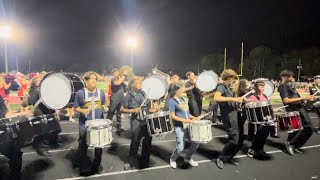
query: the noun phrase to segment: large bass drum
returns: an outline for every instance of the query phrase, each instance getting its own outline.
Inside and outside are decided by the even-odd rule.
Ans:
[[[48,107],[48,108],[56,110],[65,108],[66,107],[71,104],[73,104],[75,93],[79,90],[84,88],[85,84],[81,77],[76,74],[70,73],[60,72],[56,72],[58,73],[50,73],[45,76],[41,82],[40,87],[40,96],[42,103]]]
[[[260,78],[253,80],[252,83],[253,84],[258,81],[263,81],[265,84],[265,89],[264,94],[268,97],[269,97],[274,93],[275,87],[274,83],[268,79],[264,78]]]
[[[208,92],[214,90],[216,87],[218,83],[218,75],[214,72],[210,70],[211,71],[206,71],[201,73],[197,78],[196,84],[197,88],[204,92]]]
[[[145,78],[142,83],[142,89],[146,94],[147,98],[153,100],[157,100],[164,96],[168,88],[168,82],[160,75],[156,74],[152,74]]]

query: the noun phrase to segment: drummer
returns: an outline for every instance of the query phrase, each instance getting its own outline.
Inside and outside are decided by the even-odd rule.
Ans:
[[[174,169],[178,168],[177,167],[176,159],[178,158],[183,151],[185,147],[184,146],[184,142],[186,137],[190,138],[190,135],[184,133],[187,133],[186,129],[184,129],[183,123],[192,123],[192,122],[197,119],[189,113],[189,108],[188,110],[187,102],[182,96],[185,90],[185,88],[178,85],[174,85],[173,89],[174,95],[169,101],[169,110],[172,116],[173,122],[175,127],[176,139],[177,141],[176,148],[171,156],[170,161],[170,166]],[[193,160],[192,156],[196,151],[199,145],[199,144],[195,142],[191,142],[191,144],[189,150],[186,154],[184,161],[189,164],[193,167],[197,167],[198,163]]]
[[[189,102],[188,100],[189,111],[190,109],[190,114],[194,116],[198,116],[201,115],[202,107],[202,102],[203,96],[200,91],[196,86],[196,80],[197,78],[194,72],[190,71],[186,73],[186,78],[187,76],[188,80],[185,84],[185,91],[187,95]]]
[[[174,96],[173,87],[179,83],[180,77],[177,75],[172,75],[169,81],[169,85],[167,94],[165,103],[164,110],[167,111],[169,110],[169,100]]]
[[[294,74],[293,72],[286,70],[285,70],[280,73],[280,76],[282,80],[281,84],[278,89],[284,105],[288,105],[289,106],[285,109],[289,112],[292,111],[299,111],[301,119],[303,126],[303,130],[294,132],[293,133],[289,133],[287,140],[285,144],[286,149],[290,155],[294,155],[295,152],[300,154],[304,152],[300,149],[308,140],[311,136],[313,132],[313,126],[311,122],[311,120],[305,108],[304,102],[302,101],[307,100],[309,101],[314,99],[314,97],[309,95],[305,97],[301,97],[297,91],[290,86],[290,83]]]
[[[316,93],[317,93],[317,96],[320,96],[320,75],[315,75],[313,79],[314,79],[314,84],[310,87],[309,88],[310,95],[312,95]],[[317,113],[319,118],[318,119],[318,129],[316,131],[317,134],[320,134],[320,107],[314,107],[314,108]],[[316,101],[320,102],[320,98],[317,98]]]
[[[102,152],[102,148],[95,148],[95,157],[92,164],[90,169],[87,169],[85,162],[85,158],[87,153],[88,147],[86,140],[86,134],[87,130],[85,126],[85,121],[94,119],[95,118],[100,119],[104,119],[103,115],[105,110],[106,113],[109,109],[106,105],[106,100],[105,95],[103,91],[97,88],[97,76],[95,72],[89,71],[84,74],[84,78],[87,88],[82,89],[77,92],[75,96],[74,107],[76,112],[80,113],[79,120],[79,144],[78,148],[79,158],[79,172],[80,176],[84,176],[103,172],[103,168],[101,165]],[[92,98],[94,98],[95,106],[95,117],[92,117],[92,110],[91,104]]]
[[[22,159],[22,154],[19,143],[18,141],[15,141],[7,147],[4,147],[0,148],[0,153],[7,157],[9,160],[8,165],[9,163],[10,171],[10,179],[18,180],[21,179],[21,175]],[[4,102],[4,100],[1,95],[0,98],[0,124],[1,122],[1,118],[4,118],[9,116],[18,115],[30,115],[28,111],[17,114],[18,113],[12,114],[10,114],[7,109]]]
[[[141,155],[140,162],[140,167],[141,169],[149,167],[150,163],[149,161],[150,157],[151,146],[152,138],[148,132],[147,126],[144,118],[147,114],[159,111],[160,109],[158,105],[156,108],[151,108],[151,104],[149,100],[145,101],[146,97],[145,92],[141,91],[142,85],[142,81],[141,77],[134,77],[129,84],[129,91],[124,98],[121,108],[122,113],[131,113],[131,141],[130,145],[129,158],[125,165],[124,170],[129,170],[134,166],[140,144],[141,139],[143,138]]]
[[[243,102],[243,97],[235,97],[235,93],[231,89],[232,84],[238,79],[237,74],[234,70],[230,69],[225,69],[221,75],[222,83],[218,84],[214,98],[215,101],[218,102],[221,112],[221,118],[224,126],[228,134],[228,141],[223,150],[220,154],[216,162],[217,168],[223,169],[225,163],[230,163],[234,165],[238,165],[238,162],[233,161],[233,157],[235,156],[242,146],[244,138],[243,131],[243,125],[245,120],[241,119],[240,114],[237,107]]]
[[[270,132],[272,126],[268,125],[257,124],[257,130],[256,134],[253,139],[251,147],[248,150],[247,155],[250,157],[256,157],[260,159],[270,159],[270,155],[266,153],[263,149],[265,143]],[[254,102],[267,102],[268,100],[267,96],[264,93],[265,87],[265,83],[262,81],[257,81],[254,83],[254,87],[255,93],[248,98]],[[261,120],[257,120],[260,122],[264,121],[262,118]]]

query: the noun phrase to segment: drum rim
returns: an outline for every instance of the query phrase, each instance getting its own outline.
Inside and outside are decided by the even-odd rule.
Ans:
[[[197,120],[195,121],[194,121],[190,124],[193,125],[208,125],[213,123],[209,120]]]
[[[170,111],[161,111],[159,112],[158,112],[146,115],[146,117],[147,119],[160,117],[170,115],[171,114]]]
[[[254,102],[246,103],[245,106],[247,108],[256,108],[270,106],[271,104],[271,102],[269,101],[257,101],[259,102]]]
[[[113,122],[111,120],[107,119],[97,119],[93,120],[86,120],[86,122],[91,121],[103,121],[107,123],[107,124],[102,125],[103,127],[107,127],[105,126],[109,127],[112,126]],[[89,128],[102,127],[100,126],[89,126],[86,124],[84,125]]]
[[[51,75],[56,74],[63,74],[63,75],[67,74],[71,74],[78,77],[82,82],[84,85],[85,88],[86,86],[86,85],[83,79],[79,75],[75,73],[65,72],[50,72],[46,74],[42,79],[39,86],[39,96],[41,100],[41,101],[46,107],[50,109],[59,110],[59,109],[53,108],[48,105],[48,104],[44,102],[41,94],[41,88],[42,84],[45,79],[46,78]],[[74,91],[74,87],[70,80],[71,80],[68,76],[64,76],[69,79],[69,83],[72,89],[72,91]],[[61,109],[63,109],[67,107],[70,102],[72,96],[71,95],[69,99],[69,103],[67,103],[64,107],[60,108]]]
[[[279,113],[279,117],[290,117],[298,115],[300,115],[299,111],[292,111],[288,112],[285,112]]]

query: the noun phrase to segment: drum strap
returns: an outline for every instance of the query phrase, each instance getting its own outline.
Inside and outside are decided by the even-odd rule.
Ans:
[[[85,87],[84,89],[85,99],[84,101],[87,107],[90,107],[90,102],[91,104],[92,99],[94,99],[96,106],[96,108],[100,108],[101,106],[101,92],[98,88],[97,91],[97,96],[93,96],[89,97],[89,92]]]
[[[189,108],[187,106],[187,104],[185,105],[186,107],[184,107],[184,111],[187,118],[188,116],[189,118],[188,113],[185,109]],[[180,105],[181,104],[179,100],[173,97],[174,100]],[[187,102],[186,99],[182,97],[182,100],[186,103]]]

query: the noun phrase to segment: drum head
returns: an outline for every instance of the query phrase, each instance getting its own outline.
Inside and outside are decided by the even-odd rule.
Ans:
[[[211,71],[204,71],[206,72],[202,72],[197,78],[196,86],[202,91],[204,92],[208,92],[214,90],[216,88],[218,81],[218,76],[215,72]]]
[[[167,90],[168,86],[167,82],[166,81],[163,77],[159,75],[154,74],[149,76],[142,82],[142,90],[145,92],[148,99],[155,100],[159,99],[164,96]]]
[[[265,84],[265,89],[264,94],[268,97],[269,97],[273,94],[275,89],[275,85],[268,79],[264,78],[260,78],[253,80],[256,81],[263,81]]]
[[[72,89],[70,81],[63,73],[51,73],[44,77],[44,78],[41,83],[40,88],[40,96],[42,101],[48,108],[58,110],[56,109],[61,109],[65,107],[69,102],[72,94]]]

